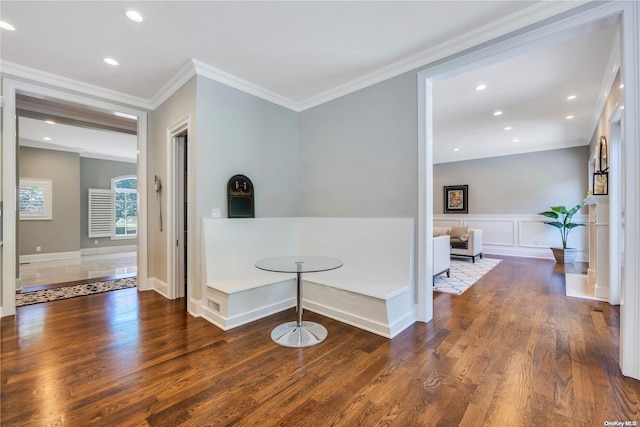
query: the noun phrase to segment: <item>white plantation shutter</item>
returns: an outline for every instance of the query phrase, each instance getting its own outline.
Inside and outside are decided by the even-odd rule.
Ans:
[[[88,233],[90,238],[99,237],[112,237],[115,233],[115,192],[111,190],[95,189],[89,189],[89,229]]]

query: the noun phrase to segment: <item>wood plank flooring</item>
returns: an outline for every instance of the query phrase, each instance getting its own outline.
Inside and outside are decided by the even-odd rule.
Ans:
[[[619,309],[603,303],[565,297],[562,267],[548,260],[506,258],[463,295],[435,294],[433,322],[417,323],[391,341],[307,311],[304,318],[322,323],[330,331],[326,341],[317,346],[300,350],[280,347],[270,341],[270,329],[296,317],[292,309],[225,333],[202,319],[185,314],[185,300],[169,301],[153,292],[140,293],[131,289],[18,308],[16,317],[1,319],[1,426],[473,426],[604,426],[606,421],[640,422],[640,381],[623,377],[618,367]]]

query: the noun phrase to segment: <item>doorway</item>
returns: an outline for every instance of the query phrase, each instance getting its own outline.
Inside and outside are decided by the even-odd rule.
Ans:
[[[167,175],[166,179],[167,217],[167,295],[168,299],[173,299],[187,297],[187,311],[189,311],[189,302],[191,295],[191,284],[193,283],[192,266],[193,257],[190,248],[194,245],[188,238],[193,236],[192,215],[192,190],[193,182],[189,178],[190,169],[189,164],[191,160],[189,154],[193,144],[189,144],[190,122],[190,116],[186,116],[167,129]]]
[[[418,270],[420,282],[424,284],[433,273],[433,266],[426,248],[432,247],[433,207],[433,191],[427,191],[433,180],[433,84],[470,68],[497,58],[508,56],[519,50],[541,46],[563,37],[573,36],[596,26],[619,22],[622,48],[621,74],[625,77],[625,117],[629,117],[629,111],[637,112],[638,100],[635,84],[638,76],[637,49],[627,41],[637,39],[637,18],[639,11],[633,3],[622,2],[610,4],[593,5],[561,21],[556,20],[534,29],[525,29],[520,33],[434,65],[418,74],[419,119],[418,137],[419,208],[418,217]],[[620,206],[623,225],[620,230],[624,234],[618,248],[626,251],[617,255],[624,258],[622,262],[623,269],[620,274],[621,290],[625,303],[621,304],[620,319],[620,366],[624,375],[640,379],[638,343],[640,337],[637,326],[637,305],[640,301],[632,279],[637,277],[637,263],[631,262],[636,255],[636,228],[638,213],[633,204],[628,204],[627,200],[635,200],[637,193],[637,181],[629,179],[621,181]],[[635,170],[636,146],[630,143],[638,133],[637,123],[628,121],[622,123],[621,148],[625,172],[630,173]],[[419,303],[427,307],[428,321],[433,318],[432,306],[433,298],[429,291],[419,294]]]
[[[140,193],[140,202],[138,208],[137,271],[137,285],[139,290],[147,290],[147,259],[146,204],[146,176],[147,116],[145,112],[104,101],[88,98],[55,89],[4,78],[3,83],[3,91],[5,103],[3,110],[3,135],[2,178],[4,206],[2,214],[3,245],[2,256],[2,316],[15,315],[16,279],[18,275],[18,212],[17,199],[8,195],[15,194],[19,183],[17,178],[18,142],[16,138],[18,124],[16,118],[18,109],[16,100],[19,95],[27,95],[40,99],[49,99],[76,105],[81,108],[113,113],[117,112],[126,114],[137,119],[137,159],[138,163],[137,176]]]
[[[31,287],[63,288],[67,283],[92,280],[97,282],[122,276],[135,276],[136,267],[137,211],[137,118],[133,116],[122,117],[108,111],[48,97],[36,97],[18,92],[16,99],[18,140],[16,169],[19,177],[19,218],[17,231],[17,245],[19,256],[17,288],[27,293]],[[115,222],[102,221],[102,212],[95,218],[90,213],[90,195],[94,188],[114,196]],[[31,187],[41,179],[48,186],[48,191],[38,192],[39,187]],[[40,202],[49,205],[47,216],[40,213]],[[121,189],[119,183],[126,183],[126,189]],[[95,227],[90,227],[93,218]],[[119,177],[128,179],[118,181]]]
[[[177,252],[175,258],[176,283],[175,281],[176,298],[182,298],[186,296],[188,283],[187,271],[188,255],[188,231],[186,219],[188,215],[188,202],[187,198],[188,176],[188,139],[187,130],[175,136],[175,151],[176,171],[175,191],[175,224]]]

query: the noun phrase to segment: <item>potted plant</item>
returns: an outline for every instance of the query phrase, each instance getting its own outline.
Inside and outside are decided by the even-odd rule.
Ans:
[[[574,248],[567,248],[567,241],[569,232],[575,228],[586,225],[587,224],[571,222],[573,215],[579,211],[585,204],[585,202],[581,202],[569,210],[564,206],[552,206],[549,211],[542,212],[539,214],[554,220],[545,222],[545,223],[558,229],[561,234],[562,244],[562,248],[551,248],[557,263],[574,263],[578,250]]]

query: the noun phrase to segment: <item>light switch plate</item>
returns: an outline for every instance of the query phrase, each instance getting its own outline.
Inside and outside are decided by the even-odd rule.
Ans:
[[[212,211],[212,215],[211,213],[212,218],[221,218],[221,209],[219,208],[213,208]]]

